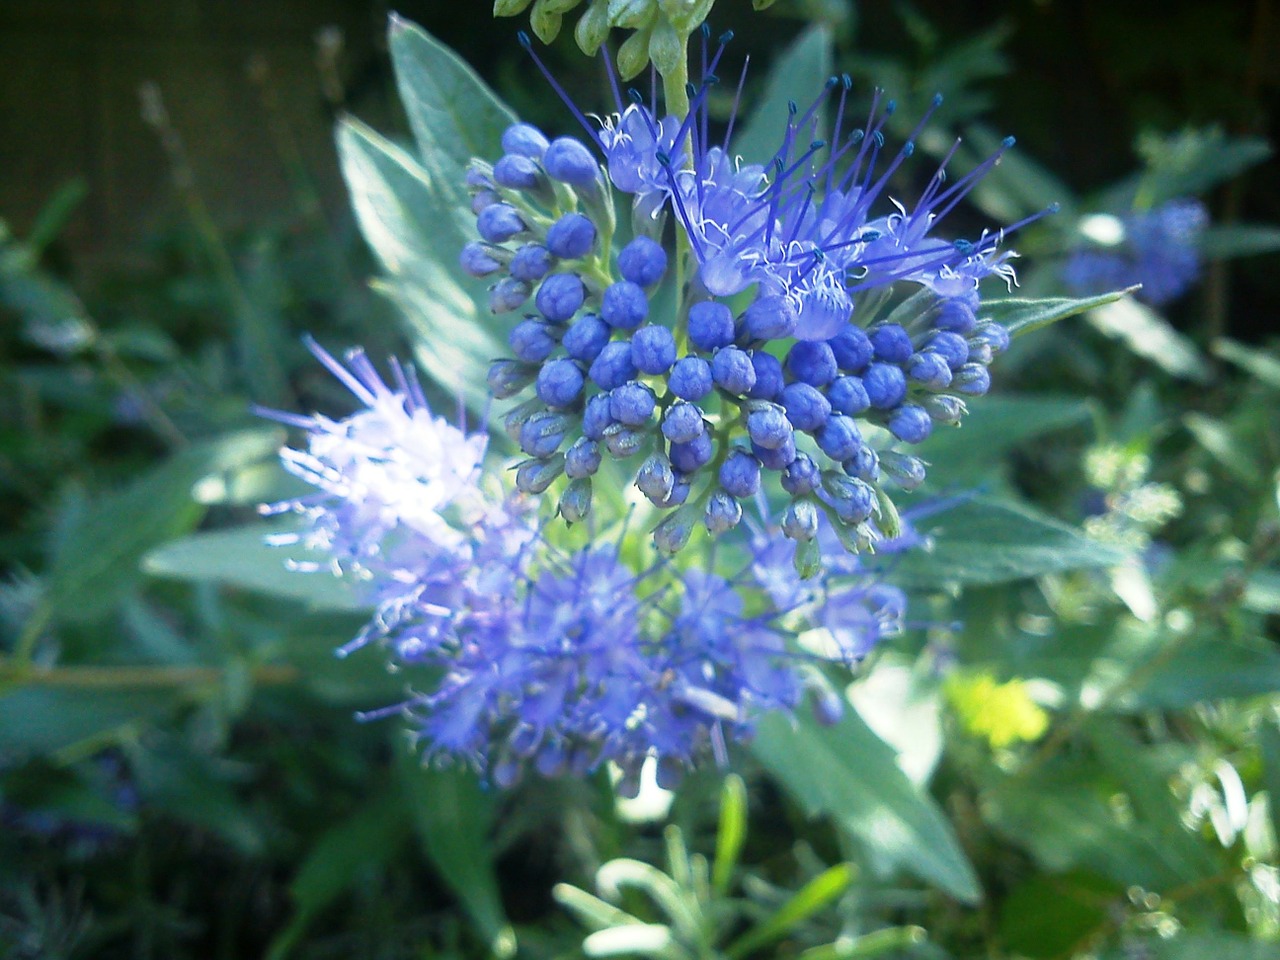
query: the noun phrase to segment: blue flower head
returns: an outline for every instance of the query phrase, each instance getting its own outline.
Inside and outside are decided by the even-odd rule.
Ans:
[[[522,448],[531,457],[518,474],[525,491],[561,490],[560,514],[576,523],[588,517],[599,455],[627,463],[638,488],[657,508],[680,514],[654,532],[660,551],[684,550],[696,525],[719,537],[736,527],[757,493],[786,495],[784,536],[804,537],[815,510],[849,530],[846,545],[870,544],[893,527],[882,485],[913,489],[924,480],[924,462],[894,447],[921,443],[938,424],[956,425],[966,412],[963,398],[983,394],[991,384],[986,365],[1008,344],[1004,329],[981,316],[980,283],[991,276],[1013,282],[1012,253],[1000,245],[1012,227],[964,240],[938,236],[944,220],[1012,145],[1011,139],[969,173],[948,182],[951,148],[912,205],[886,194],[930,115],[895,154],[887,152],[885,129],[895,105],[876,90],[865,121],[851,124],[849,77],[834,77],[806,109],[791,104],[776,153],[759,165],[734,154],[732,119],[722,139],[712,142],[707,103],[728,38],[704,62],[703,81],[690,89],[687,115],[665,115],[634,90],[624,97],[611,70],[617,112],[594,123],[563,93],[524,37],[525,47],[582,124],[588,140],[551,139],[521,123],[506,133],[502,158],[474,162],[467,180],[478,210],[478,240],[462,252],[463,268],[491,280],[495,311],[532,299],[539,313],[512,329],[513,358],[496,361],[489,380],[496,398],[514,397],[532,385],[535,397],[515,408]],[[635,237],[614,255],[615,214],[609,187],[630,199]],[[687,280],[672,314],[654,298],[680,260]],[[814,482],[802,488],[786,479],[800,456],[814,460]],[[821,107],[834,100],[835,120],[829,142],[817,138]],[[660,243],[666,222],[673,222],[679,241],[671,252]]]
[[[1180,297],[1199,280],[1201,266],[1200,239],[1208,223],[1208,211],[1201,202],[1191,197],[1169,201],[1151,210],[1131,212],[1120,218],[1109,215],[1095,215],[1084,222],[1107,242],[1102,246],[1078,250],[1069,257],[1063,268],[1063,280],[1072,291],[1081,295],[1090,295],[1139,284],[1138,297],[1154,305],[1161,305]]]

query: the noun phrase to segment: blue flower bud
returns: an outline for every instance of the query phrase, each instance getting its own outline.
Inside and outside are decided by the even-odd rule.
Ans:
[[[488,296],[490,311],[495,314],[509,312],[518,308],[527,301],[530,291],[529,285],[512,277],[504,277],[490,288]]]
[[[769,295],[759,297],[748,306],[741,318],[745,335],[748,340],[769,340],[780,339],[791,336],[795,331],[798,319],[795,309],[785,297]]]
[[[464,183],[468,190],[473,191],[492,188],[493,182],[487,168],[481,168],[477,160],[468,165],[464,173]]]
[[[814,431],[821,427],[831,413],[831,406],[827,398],[815,388],[806,383],[791,383],[782,391],[781,402],[786,410],[787,416],[796,429]]]
[[[863,412],[869,408],[870,402],[861,378],[854,376],[842,376],[832,382],[825,393],[834,410],[845,415],[855,415]]]
[[[915,444],[923,442],[931,434],[933,422],[925,409],[918,404],[904,404],[892,413],[886,425],[893,435],[904,442]]]
[[[718,490],[709,497],[704,516],[704,522],[710,534],[718,536],[736,527],[742,518],[742,507],[734,498],[724,491]]]
[[[631,344],[624,341],[615,341],[605,345],[589,368],[589,377],[603,390],[611,390],[635,378],[638,372],[632,359]]]
[[[649,325],[641,328],[634,333],[631,340],[633,361],[638,370],[646,374],[657,375],[666,373],[676,360],[676,345],[672,332],[663,326]]]
[[[751,455],[740,450],[733,450],[722,464],[719,473],[720,484],[728,493],[737,498],[744,498],[754,495],[759,488],[761,467],[759,462]]]
[[[922,405],[935,422],[951,425],[958,425],[966,412],[966,405],[959,397],[943,394],[929,396],[922,401]]]
[[[594,246],[597,234],[595,225],[585,216],[575,211],[562,216],[548,228],[546,239],[547,246],[554,255],[563,259],[576,259],[586,256]]]
[[[611,412],[611,404],[607,394],[597,394],[588,399],[584,408],[582,423],[583,436],[591,440],[599,440],[603,438],[605,430],[614,423]]]
[[[705,431],[691,441],[683,443],[672,443],[669,447],[669,457],[674,468],[684,474],[692,474],[710,461],[714,452],[714,446],[710,433]]]
[[[600,450],[597,442],[584,436],[577,439],[566,453],[565,462],[565,472],[572,479],[588,478],[596,473],[602,461]]]
[[[862,376],[862,381],[871,406],[877,409],[890,409],[897,406],[905,399],[907,392],[906,378],[901,368],[894,365],[876,362],[870,365]]]
[[[717,351],[711,361],[712,374],[715,384],[725,391],[738,396],[745,396],[755,384],[755,371],[750,357],[746,352],[735,347],[726,347]]]
[[[747,416],[747,430],[752,443],[767,449],[777,449],[793,436],[792,426],[783,409],[775,405],[771,404],[753,409]]]
[[[536,160],[540,160],[550,144],[547,139],[536,127],[526,123],[517,123],[508,127],[501,136],[501,147],[505,153],[522,155]]]
[[[537,188],[544,180],[541,169],[534,160],[520,155],[508,154],[498,160],[493,169],[493,179],[500,186],[515,190],[531,190]]]
[[[857,373],[863,370],[873,357],[874,349],[865,332],[857,327],[850,326],[841,331],[837,336],[827,341],[834,355],[839,369],[846,372]]]
[[[589,363],[597,358],[609,340],[612,332],[610,327],[595,314],[585,314],[574,322],[565,333],[562,342],[565,349],[570,357]]]
[[[568,359],[556,359],[545,364],[538,373],[535,388],[537,395],[547,406],[555,408],[567,408],[574,405],[583,391],[584,381],[582,370],[576,362]]]
[[[903,489],[909,491],[916,489],[924,482],[926,475],[925,464],[919,458],[896,451],[884,451],[880,456],[880,466],[883,474]]]
[[[665,503],[675,487],[676,481],[671,465],[666,456],[660,453],[655,453],[646,458],[637,473],[635,483],[638,489],[655,505],[660,506]]]
[[[569,137],[559,137],[550,143],[543,157],[543,164],[548,174],[559,181],[575,186],[584,187],[594,184],[600,176],[600,167],[590,150],[579,140]]]
[[[542,411],[542,405],[535,399],[524,402],[514,407],[503,416],[503,427],[506,434],[518,443],[521,431],[524,425],[533,414]]]
[[[490,394],[497,399],[506,399],[518,393],[534,381],[538,371],[538,367],[511,360],[501,359],[493,362],[488,370],[487,383]]]
[[[518,761],[509,757],[504,757],[491,764],[489,772],[490,781],[501,790],[508,790],[518,785],[523,775],[523,769]]]
[[[844,461],[853,457],[864,444],[863,439],[854,420],[847,416],[833,415],[819,429],[815,435],[819,448],[831,459],[837,461]]]
[[[968,359],[969,363],[985,366],[989,365],[994,359],[994,352],[990,344],[984,341],[972,340],[967,343],[968,349]]]
[[[557,454],[550,459],[525,461],[517,468],[515,483],[518,490],[526,493],[539,494],[545,491],[555,479],[564,472],[564,455]]]
[[[869,483],[874,483],[879,477],[879,458],[877,453],[868,446],[863,445],[855,452],[853,456],[842,463],[842,468],[848,475],[856,477]]]
[[[784,471],[781,480],[782,488],[794,497],[799,497],[807,495],[817,489],[820,481],[820,471],[813,459],[806,454],[800,453]]]
[[[520,436],[520,447],[529,456],[541,460],[552,456],[559,448],[569,427],[569,419],[562,415],[543,411],[532,415],[522,426]]]
[[[785,380],[781,362],[775,357],[761,349],[749,351],[755,375],[755,383],[746,395],[751,399],[775,401],[785,386]]]
[[[661,429],[665,437],[673,443],[686,443],[695,439],[703,433],[705,429],[702,412],[697,406],[686,402],[677,402],[668,408],[663,418]]]
[[[713,379],[711,366],[707,361],[701,358],[689,356],[681,359],[675,364],[668,379],[668,386],[674,395],[683,399],[696,402],[709,393],[713,387]]]
[[[811,540],[818,534],[819,514],[817,508],[809,499],[792,500],[784,512],[781,524],[782,533],[790,539],[803,542]]]
[[[656,405],[656,401],[653,391],[645,384],[635,381],[630,381],[613,389],[610,394],[610,411],[614,420],[631,427],[643,426],[649,422]]]
[[[592,487],[589,480],[582,478],[571,480],[561,496],[558,507],[560,515],[570,524],[583,521],[590,515],[592,503]]]
[[[549,321],[562,322],[569,320],[583,304],[585,297],[585,288],[579,275],[571,273],[556,273],[547,277],[538,289],[535,300],[536,306]]]
[[[554,327],[535,319],[526,319],[516,326],[509,335],[508,342],[518,360],[533,364],[541,363],[553,352],[558,342],[554,332]]]
[[[660,507],[666,509],[677,507],[683,505],[687,500],[690,490],[690,483],[677,475],[676,481],[667,497],[661,502],[656,505]]]
[[[543,278],[551,268],[552,262],[550,253],[547,248],[539,244],[526,244],[519,248],[512,259],[509,268],[511,275],[516,278],[530,283],[535,283]]]
[[[958,392],[970,396],[982,396],[990,389],[990,374],[986,367],[979,364],[966,364],[957,371],[953,379],[952,387]]]
[[[607,450],[615,459],[624,459],[637,453],[646,441],[646,434],[615,422],[604,430],[603,441]]]
[[[972,338],[990,345],[994,353],[999,354],[1008,349],[1010,342],[1010,337],[1006,328],[993,321],[983,321],[976,326],[972,334]]]
[[[942,302],[934,326],[941,330],[952,331],[959,334],[965,334],[972,330],[976,323],[976,318],[972,309],[960,299],[947,299]]]
[[[837,370],[836,360],[833,351],[827,343],[820,341],[798,341],[791,348],[787,355],[786,366],[792,377],[816,387],[824,386],[836,378]]]
[[[482,238],[488,242],[498,244],[503,243],[527,229],[526,225],[517,210],[511,205],[504,203],[492,203],[480,211],[477,220],[477,229]]]
[[[870,330],[869,338],[874,350],[875,360],[891,363],[902,363],[907,361],[914,351],[911,338],[904,328],[896,324],[884,324]]]
[[[659,242],[642,235],[629,242],[618,254],[618,269],[623,278],[642,287],[649,287],[661,280],[667,268],[667,254]]]
[[[604,291],[600,313],[603,319],[616,329],[632,330],[641,325],[648,316],[648,300],[643,288],[632,282],[624,280],[612,284]]]
[[[943,356],[951,370],[957,369],[969,360],[969,346],[965,339],[957,333],[949,331],[942,331],[935,334],[926,345],[925,350]]]
[[[696,514],[688,508],[678,510],[664,518],[653,531],[654,545],[658,551],[668,556],[675,555],[688,543],[696,520]]]
[[[492,190],[481,190],[473,195],[470,202],[470,208],[473,214],[479,216],[483,211],[489,207],[502,202],[500,195]]]
[[[701,301],[690,308],[688,318],[688,335],[691,342],[698,348],[709,352],[732,344],[735,336],[733,314],[727,306],[717,301]]]
[[[781,445],[775,448],[766,448],[752,442],[751,447],[752,452],[761,465],[768,469],[778,471],[786,469],[797,458],[797,450],[793,434],[787,438]]]
[[[464,272],[471,276],[479,278],[487,276],[501,269],[502,264],[491,255],[489,246],[477,241],[472,241],[463,246],[459,258],[459,263]]]
[[[822,477],[822,486],[829,502],[841,520],[848,524],[855,525],[870,518],[877,506],[877,498],[874,489],[867,483],[857,478],[828,473]]]
[[[950,385],[952,378],[951,368],[944,357],[937,353],[928,351],[914,355],[908,362],[907,371],[910,378],[926,389],[938,391],[945,389]]]

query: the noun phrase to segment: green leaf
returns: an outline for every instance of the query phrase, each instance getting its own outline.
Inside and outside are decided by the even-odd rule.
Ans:
[[[515,934],[505,916],[498,890],[489,835],[497,813],[494,794],[482,792],[475,776],[468,771],[457,769],[434,769],[421,765],[415,757],[405,754],[398,768],[416,832],[433,864],[458,898],[495,955],[503,959],[514,955],[516,947]]]
[[[774,714],[763,719],[752,747],[753,753],[810,816],[829,816],[860,845],[876,872],[902,871],[935,885],[962,902],[975,903],[981,896],[976,877],[947,821],[932,799],[917,790],[897,766],[893,751],[873,733],[851,708],[837,725],[824,729],[802,710],[793,722]]]
[[[102,738],[128,726],[150,721],[166,714],[179,704],[184,692],[178,689],[95,689],[90,696],[82,689],[45,686],[27,686],[0,696],[0,753],[15,758],[51,754],[85,741]]]
[[[1089,401],[1067,396],[1016,395],[1002,394],[971,400],[972,416],[966,418],[959,427],[949,428],[938,427],[916,452],[931,465],[932,474],[951,487],[982,484],[991,480],[993,468],[1006,453],[1033,438],[1088,421],[1092,407]]]
[[[1134,353],[1152,362],[1171,375],[1200,383],[1207,383],[1211,378],[1211,370],[1195,343],[1180,333],[1152,309],[1132,299],[1128,299],[1103,305],[1089,312],[1088,321],[1099,331],[1122,342]]]
[[[1280,358],[1275,357],[1271,352],[1250,347],[1229,338],[1221,338],[1213,342],[1212,352],[1217,356],[1239,366],[1260,382],[1271,387],[1280,389]]]
[[[1274,837],[1280,842],[1280,722],[1273,718],[1260,718],[1257,730],[1257,738],[1263,766],[1263,782],[1268,795],[1268,812]]]
[[[379,870],[402,849],[408,827],[402,797],[397,791],[378,793],[345,820],[331,827],[314,843],[290,885],[290,891],[296,911],[289,925],[272,941],[267,956],[268,960],[282,960],[301,938],[314,918],[364,875]]]
[[[146,555],[142,564],[144,571],[153,576],[197,582],[210,582],[296,600],[315,610],[342,611],[367,610],[369,605],[361,600],[349,581],[333,575],[327,568],[312,572],[289,569],[290,562],[328,562],[326,554],[310,552],[297,544],[285,547],[269,546],[265,541],[266,536],[291,532],[295,525],[262,523],[234,529],[196,534],[164,545]]]
[[[746,833],[747,825],[747,801],[745,784],[741,778],[734,773],[726,777],[721,793],[720,819],[716,840],[716,847],[712,873],[712,887],[722,895],[728,891]]]
[[[981,318],[993,320],[1002,324],[1015,336],[1043,328],[1059,321],[1119,300],[1136,291],[1138,286],[1086,298],[1052,298],[1033,300],[1014,298],[1004,298],[984,301],[980,308]]]
[[[1078,201],[1070,188],[1054,174],[1015,146],[1001,157],[999,164],[980,180],[973,191],[972,200],[985,213],[1002,222],[1016,220],[1043,210],[1052,202],[1061,206],[1055,216],[1069,222],[1075,220]],[[970,125],[965,130],[966,139],[983,158],[999,150],[1004,136],[982,125]]]
[[[393,13],[389,19],[389,45],[400,98],[419,148],[420,162],[433,178],[454,187],[461,206],[465,207],[466,192],[462,177],[468,162],[475,157],[498,157],[502,132],[518,118],[484,83],[476,72],[458,55],[421,28]]]
[[[895,584],[933,589],[945,584],[995,584],[1074,569],[1114,566],[1124,561],[1127,554],[1118,547],[1089,539],[1085,535],[1025,505],[1011,501],[976,498],[965,500],[957,498],[956,505],[937,510],[913,522],[917,531],[933,539],[933,549],[912,551],[892,560]]]
[[[734,139],[731,150],[750,163],[767,164],[780,148],[789,117],[788,103],[792,100],[807,103],[821,92],[832,71],[832,33],[826,25],[815,24],[804,31],[781,55],[773,67],[766,82],[765,93],[754,106],[750,120]],[[819,136],[823,132],[819,123]]]
[[[732,960],[742,957],[787,935],[792,929],[841,896],[849,888],[856,876],[856,871],[852,864],[839,864],[826,870],[807,883],[781,906],[777,911],[726,948],[725,955]]]
[[[1202,635],[1184,639],[1157,632],[1142,642],[1149,652],[1139,675],[1140,681],[1110,702],[1112,709],[1124,712],[1141,712],[1153,709],[1178,709],[1209,701],[1244,698],[1280,691],[1280,651],[1260,637],[1233,638],[1211,631]],[[1113,648],[1113,654],[1127,660],[1124,648]]]
[[[197,484],[276,455],[283,435],[275,428],[241,431],[179,452],[123,490],[97,499],[62,530],[56,542],[48,576],[50,593],[48,599],[55,616],[74,621],[93,619],[110,610],[136,581],[144,554],[159,544],[193,529],[204,512],[192,495]]]
[[[1008,949],[1025,957],[1050,959],[1074,955],[1094,938],[1098,929],[1107,921],[1109,911],[1125,892],[1117,885],[1091,874],[1078,872],[1059,875],[1051,874],[1036,875],[1013,889],[1001,904],[999,925],[1002,938]]]
[[[1280,250],[1280,227],[1250,224],[1232,224],[1208,227],[1201,236],[1199,246],[1202,255],[1209,260],[1226,259],[1270,253]]]
[[[446,392],[463,397],[476,410],[488,403],[485,381],[489,360],[505,352],[481,284],[461,276],[456,266],[458,253],[475,228],[469,210],[459,206],[458,187],[433,176],[407,152],[359,122],[348,118],[339,125],[337,139],[340,161],[361,231],[389,277],[378,285],[402,310],[420,365]]]
[[[1202,193],[1268,158],[1273,150],[1263,138],[1228,138],[1218,128],[1187,130],[1169,136],[1148,132],[1139,138],[1138,149],[1149,167],[1143,176],[1138,192],[1138,201],[1144,208],[1156,206],[1168,200]]]
[[[1221,421],[1198,413],[1187,413],[1183,419],[1184,424],[1202,448],[1206,451],[1226,470],[1251,488],[1255,488],[1262,483],[1262,469],[1257,457],[1258,452],[1254,443],[1244,441],[1234,435],[1228,425]]]

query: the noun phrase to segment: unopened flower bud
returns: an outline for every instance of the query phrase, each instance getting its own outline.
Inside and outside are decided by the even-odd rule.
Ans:
[[[817,535],[819,523],[818,510],[812,501],[805,499],[791,501],[784,513],[781,525],[784,535],[793,540],[805,542],[812,540]]]
[[[713,535],[719,535],[736,527],[742,518],[742,507],[733,496],[722,490],[717,490],[709,497],[704,516],[704,522],[709,532]]]
[[[569,523],[581,522],[590,514],[592,503],[592,485],[589,479],[582,477],[571,480],[561,497],[559,504],[560,515]]]
[[[545,491],[555,479],[563,473],[565,459],[563,455],[558,453],[548,459],[524,461],[517,469],[515,481],[517,489],[527,493],[539,494]]]

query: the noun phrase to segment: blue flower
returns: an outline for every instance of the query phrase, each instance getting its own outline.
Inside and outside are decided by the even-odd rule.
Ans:
[[[1169,201],[1151,210],[1130,213],[1118,219],[1109,215],[1095,215],[1084,222],[1087,233],[1102,233],[1109,246],[1083,249],[1072,254],[1063,267],[1063,280],[1072,291],[1081,295],[1097,294],[1137,284],[1143,285],[1137,297],[1155,305],[1161,305],[1179,297],[1198,281],[1201,267],[1200,238],[1208,223],[1208,212],[1199,200],[1184,198]]]

